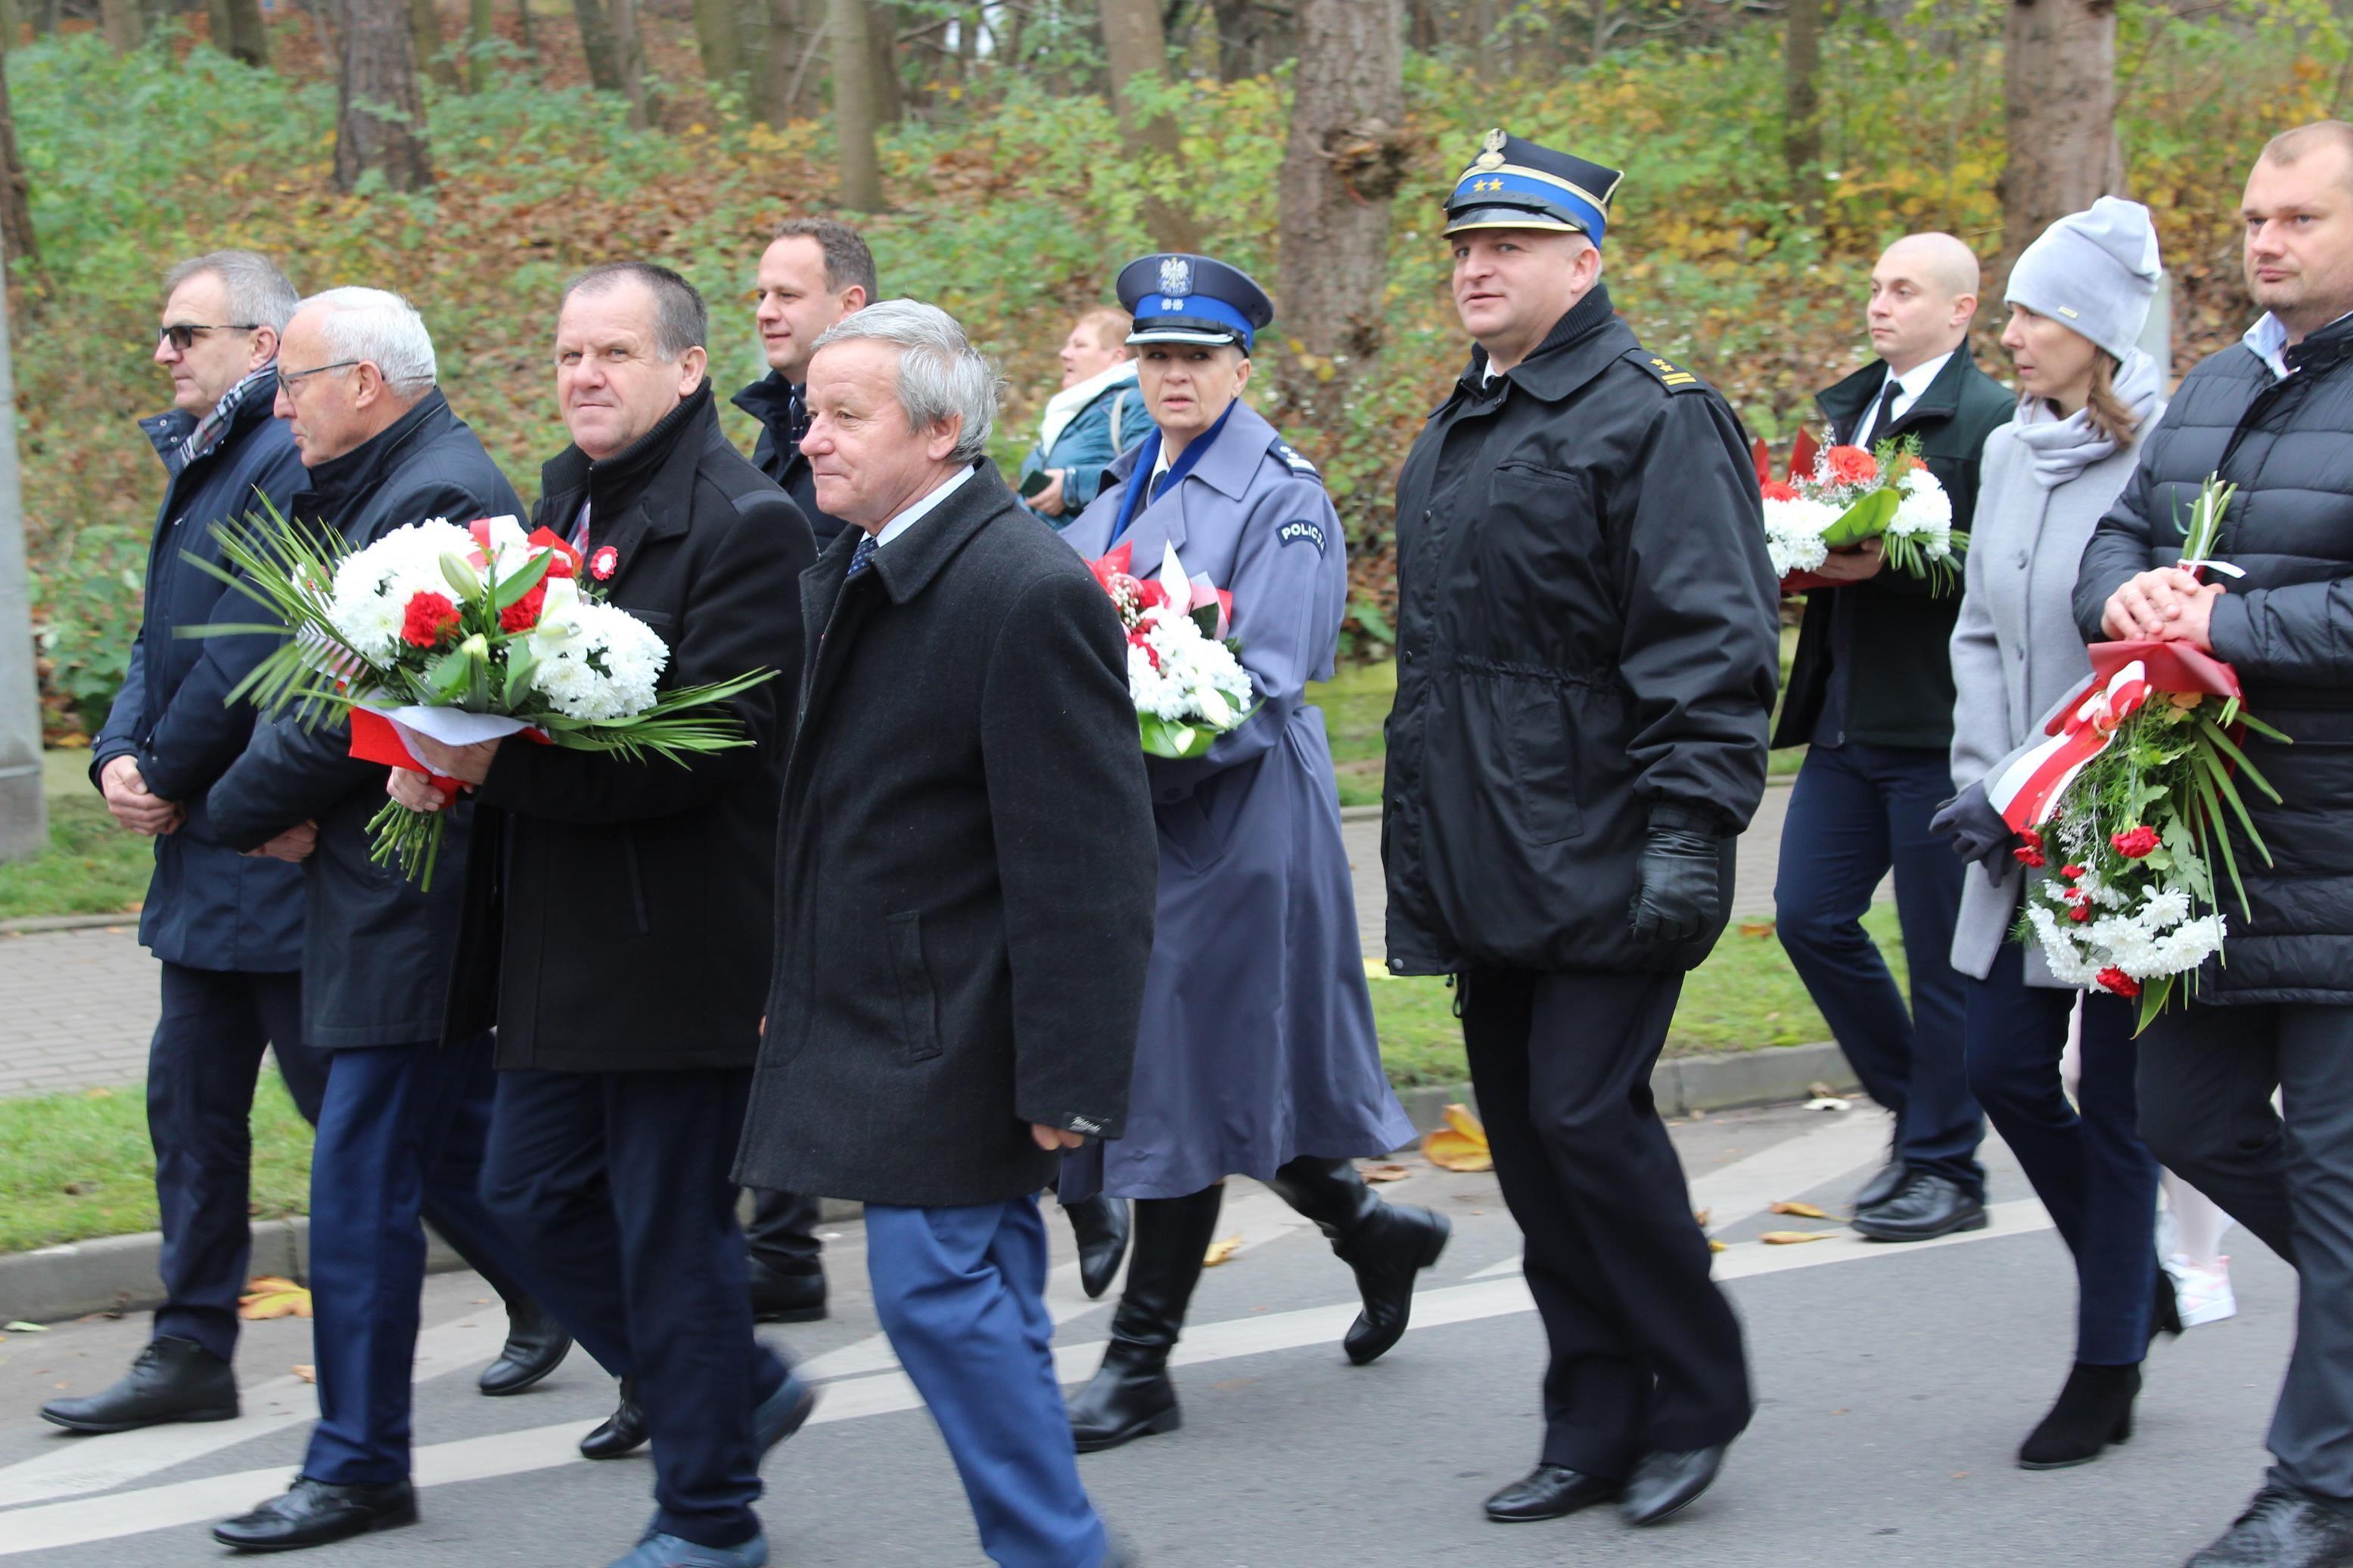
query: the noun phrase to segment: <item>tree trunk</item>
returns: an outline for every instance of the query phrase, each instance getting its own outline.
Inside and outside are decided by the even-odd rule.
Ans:
[[[1785,110],[1783,150],[1791,199],[1808,226],[1820,231],[1823,219],[1826,191],[1821,164],[1821,116],[1819,81],[1824,0],[1788,0],[1784,52]]]
[[[222,39],[216,36],[215,47],[225,47],[232,57],[248,65],[259,68],[269,65],[269,42],[266,26],[257,0],[226,0],[231,31],[225,46]]]
[[[1189,212],[1158,193],[1175,187],[1180,150],[1176,122],[1166,113],[1141,118],[1131,101],[1131,87],[1158,84],[1166,74],[1166,43],[1157,0],[1098,0],[1113,100],[1124,130],[1131,140],[1140,140],[1161,166],[1146,174],[1149,193],[1143,202],[1146,229],[1155,246],[1166,251],[1193,251],[1198,247],[1198,230]]]
[[[2059,217],[2087,207],[2099,195],[2116,193],[2121,184],[2121,159],[2116,135],[2116,16],[2114,0],[2011,0],[2005,43],[2007,163],[1996,186],[2003,210],[2003,247],[1995,278],[1989,279],[1988,298],[1997,299],[2010,265],[2022,249]]]
[[[517,0],[516,7],[519,47],[527,59],[530,68],[535,72],[537,68],[536,48],[531,5],[531,0]]]
[[[408,13],[415,63],[428,72],[438,84],[453,89],[459,85],[455,64],[444,46],[436,0],[408,0]]]
[[[905,97],[898,70],[897,33],[901,26],[901,14],[895,5],[869,4],[867,23],[874,115],[878,128],[898,124],[905,113]]]
[[[480,93],[488,89],[491,72],[490,47],[496,37],[494,0],[469,0],[469,23],[463,79],[468,93]]]
[[[36,38],[45,38],[54,36],[58,26],[60,0],[32,0],[30,18],[33,34]]]
[[[38,266],[39,257],[29,208],[29,179],[20,156],[5,77],[5,50],[16,47],[13,31],[0,50],[0,255],[19,267]]]
[[[1279,289],[1282,335],[1300,345],[1284,378],[1286,398],[1317,429],[1335,431],[1349,385],[1381,349],[1385,335],[1386,274],[1392,196],[1416,170],[1412,142],[1405,128],[1402,17],[1398,0],[1301,0],[1293,101],[1280,181]]]
[[[605,0],[574,0],[585,60],[592,87],[599,91],[620,92],[625,90],[620,64],[620,48],[611,16]]]
[[[144,36],[143,21],[138,0],[100,0],[101,31],[110,47],[119,54],[127,53],[140,47]]]
[[[765,9],[768,46],[765,60],[756,64],[765,78],[765,95],[773,124],[782,125],[795,117],[798,110],[797,88],[800,78],[798,54],[805,46],[801,40],[796,0],[754,0]]]
[[[744,51],[735,0],[692,0],[692,15],[695,35],[706,80],[713,89],[723,89],[737,83],[744,71]]]
[[[834,114],[840,170],[840,204],[847,209],[860,212],[880,212],[883,205],[880,174],[871,45],[869,35],[870,0],[828,0],[833,69]]]
[[[636,0],[612,0],[611,15],[616,60],[622,91],[629,103],[628,124],[635,129],[650,129],[659,120],[659,108],[655,94],[649,89],[646,79],[645,51]]]
[[[230,53],[234,34],[234,24],[228,6],[228,0],[206,0],[206,9],[209,41],[213,48],[225,55]],[[5,0],[5,4],[0,4],[0,30],[5,30],[12,43],[15,37],[14,29],[6,27],[6,22],[14,8],[13,0]]]
[[[411,193],[432,184],[421,98],[417,85],[409,6],[402,0],[345,0],[340,58],[340,101],[333,176],[338,189],[351,191],[367,173],[375,172],[391,190]]]

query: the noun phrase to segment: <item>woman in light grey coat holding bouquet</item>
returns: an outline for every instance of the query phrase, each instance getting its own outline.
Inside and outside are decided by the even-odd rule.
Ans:
[[[2132,1005],[2103,992],[2082,994],[2080,1091],[2071,1106],[2059,1067],[2080,994],[2053,978],[2036,946],[2011,939],[2027,870],[2013,854],[2017,840],[1987,799],[1987,784],[2040,738],[2050,712],[2090,678],[2090,665],[2070,606],[2079,560],[2095,525],[2122,490],[2137,460],[2137,438],[2161,413],[2161,368],[2136,346],[2159,278],[2158,247],[2145,206],[2103,196],[2088,210],[2059,220],[2020,257],[2005,290],[2011,315],[2002,337],[2023,392],[2015,419],[1987,440],[1959,619],[1951,644],[1957,694],[1953,772],[1958,794],[1935,821],[1985,873],[1968,878],[1951,958],[1969,983],[1964,1032],[1970,1088],[2023,1167],[2074,1257],[2080,1288],[2075,1362],[2058,1401],[2020,1449],[2019,1464],[2036,1470],[2084,1463],[2127,1436],[2153,1318],[2178,1332],[2151,1237],[2159,1167],[2137,1135]]]

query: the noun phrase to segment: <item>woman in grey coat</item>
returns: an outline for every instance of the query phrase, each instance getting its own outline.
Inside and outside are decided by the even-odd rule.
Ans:
[[[2160,367],[2135,346],[2159,276],[2158,247],[2146,207],[2104,196],[2090,210],[2061,219],[2021,255],[2006,289],[2012,315],[2002,337],[2023,390],[2015,420],[1987,440],[1960,615],[1951,645],[1957,695],[1953,773],[1959,794],[1936,822],[1985,873],[1968,878],[1951,955],[1968,981],[1965,1032],[1969,1086],[2024,1169],[2074,1257],[2080,1287],[2075,1363],[2058,1401],[2020,1449],[2019,1464],[2032,1470],[2083,1464],[2126,1436],[2158,1299],[2170,1302],[2151,1240],[2158,1168],[2136,1131],[2134,1006],[2120,997],[2061,986],[2034,945],[2011,939],[2027,871],[2012,856],[2012,833],[1987,800],[1987,783],[2042,736],[2043,721],[2091,673],[2070,605],[2083,548],[2137,462],[2137,438],[2161,413]],[[2082,1075],[2075,1105],[2062,1089],[2060,1062],[2080,998]]]

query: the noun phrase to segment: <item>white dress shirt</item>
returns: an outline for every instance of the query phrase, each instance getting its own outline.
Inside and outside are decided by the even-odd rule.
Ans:
[[[890,520],[875,535],[877,551],[886,546],[944,500],[977,471],[977,465],[970,465],[961,469]]]
[[[1868,448],[1876,436],[1880,408],[1890,381],[1900,388],[1890,411],[1889,425],[1899,422],[1917,401],[1957,351],[1950,351],[1916,365],[1899,376],[1891,373],[1875,393],[1849,444]]]
[[[2242,342],[2265,363],[2277,380],[2284,380],[2292,372],[2284,358],[2284,351],[2288,345],[2286,329],[2273,313],[2267,312],[2244,333]]]

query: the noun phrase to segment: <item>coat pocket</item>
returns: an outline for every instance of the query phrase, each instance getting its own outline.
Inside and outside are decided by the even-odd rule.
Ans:
[[[1500,682],[1501,726],[1514,793],[1519,803],[1529,842],[1541,846],[1575,838],[1583,831],[1577,763],[1578,736],[1567,719],[1561,689],[1549,681],[1518,677]]]
[[[920,912],[891,913],[887,918],[889,942],[901,1015],[902,1036],[910,1059],[919,1061],[938,1057],[942,1052],[936,998],[923,952]]]

